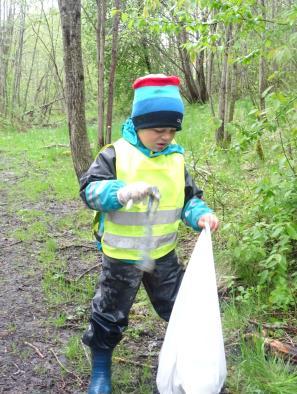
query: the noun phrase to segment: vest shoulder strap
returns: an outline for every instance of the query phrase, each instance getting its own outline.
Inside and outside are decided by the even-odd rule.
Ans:
[[[107,144],[105,145],[101,148],[100,149],[98,153],[96,155],[96,159],[100,154],[101,153],[107,149],[108,147],[112,147],[114,145],[112,144]]]

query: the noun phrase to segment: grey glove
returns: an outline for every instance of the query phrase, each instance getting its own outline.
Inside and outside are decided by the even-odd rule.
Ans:
[[[123,187],[118,190],[117,195],[119,201],[121,205],[126,206],[129,202],[130,208],[133,203],[137,203],[142,201],[146,199],[146,197],[150,195],[154,197],[155,199],[159,200],[160,196],[159,189],[155,186],[150,185],[144,182],[136,182]]]

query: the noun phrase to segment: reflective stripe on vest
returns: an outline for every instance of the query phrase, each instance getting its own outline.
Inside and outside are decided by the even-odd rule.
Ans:
[[[141,181],[158,187],[161,195],[159,206],[152,225],[152,245],[151,258],[155,259],[165,255],[175,248],[177,237],[177,232],[184,203],[184,190],[185,186],[184,163],[184,158],[182,154],[176,153],[149,158],[132,145],[123,139],[119,139],[114,145],[116,156],[116,169],[117,179],[121,180],[128,184]],[[147,207],[146,203],[133,204],[132,209],[123,208],[106,214],[104,225],[104,232],[102,240],[102,247],[105,254],[116,259],[133,260],[141,260],[142,256],[142,251],[146,242],[145,233],[146,235],[145,227],[147,223],[146,211]]]
[[[115,224],[127,225],[134,226],[143,226],[147,224],[147,213],[145,212],[114,211],[109,213],[109,219]],[[182,209],[177,209],[175,210],[168,210],[158,211],[158,214],[153,217],[152,223],[153,225],[160,224],[168,224],[176,221],[180,219],[181,215]]]
[[[104,237],[105,243],[111,246],[124,249],[128,249],[143,250],[143,246],[145,245],[146,241],[145,237],[122,236],[106,233],[105,232]],[[151,248],[155,249],[165,244],[172,243],[176,242],[177,232],[172,233],[160,236],[153,236],[151,243]]]

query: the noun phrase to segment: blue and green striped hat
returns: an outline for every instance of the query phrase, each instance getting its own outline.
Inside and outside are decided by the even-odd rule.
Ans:
[[[179,91],[180,79],[176,76],[168,76],[161,74],[151,74],[137,79],[133,84],[134,94],[134,98],[131,118],[136,129],[142,129],[158,127],[169,127],[176,128],[177,131],[181,130],[182,118],[183,120],[184,106]]]

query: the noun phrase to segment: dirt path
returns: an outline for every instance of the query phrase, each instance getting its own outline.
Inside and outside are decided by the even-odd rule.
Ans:
[[[22,242],[15,239],[12,234],[21,224],[16,212],[22,207],[17,196],[13,205],[8,199],[8,186],[19,181],[14,173],[8,170],[8,166],[1,162],[1,181],[5,180],[4,185],[1,189],[0,208],[0,240],[1,244],[0,261],[0,352],[1,356],[0,367],[0,393],[66,393],[83,392],[74,388],[77,381],[76,377],[69,374],[63,376],[57,358],[62,364],[64,360],[60,350],[72,331],[65,329],[57,335],[55,330],[48,322],[49,313],[42,291],[42,270],[37,259],[42,243],[38,242]],[[86,385],[81,382],[81,389]]]
[[[75,246],[76,237],[69,228],[59,236],[60,229],[56,225],[62,217],[75,216],[81,207],[80,200],[66,204],[51,200],[39,201],[35,203],[29,202],[17,195],[12,195],[9,189],[19,184],[19,180],[24,178],[24,174],[17,174],[12,171],[8,157],[0,161],[0,241],[1,245],[0,256],[0,393],[30,394],[47,393],[85,393],[88,382],[88,369],[87,360],[84,355],[83,363],[86,367],[85,371],[78,373],[65,356],[64,348],[69,339],[76,335],[80,337],[87,316],[90,300],[86,300],[84,305],[80,305],[80,317],[75,316],[78,305],[71,300],[54,306],[48,303],[43,289],[46,272],[39,260],[48,237],[55,240],[61,248],[57,257],[62,259],[66,265],[64,269],[70,281],[76,280],[101,260],[92,243],[83,251]],[[148,312],[142,301],[133,308],[130,324],[133,328],[125,337],[115,356],[114,369],[114,394],[132,394],[156,393],[155,376],[158,354],[164,333],[164,323],[157,319],[153,324],[148,317]],[[29,234],[31,222],[27,225],[22,219],[21,211],[40,213],[33,222],[43,222],[42,215],[48,215],[50,222],[46,218],[43,225],[48,227],[46,237],[42,234],[20,241],[15,234],[19,230]],[[58,328],[50,320],[62,313],[75,317]],[[142,367],[149,364],[155,366],[150,375],[144,376]],[[132,369],[135,369],[125,384],[117,382]],[[68,372],[62,370],[62,367],[68,368]],[[19,169],[25,173],[27,169]]]

